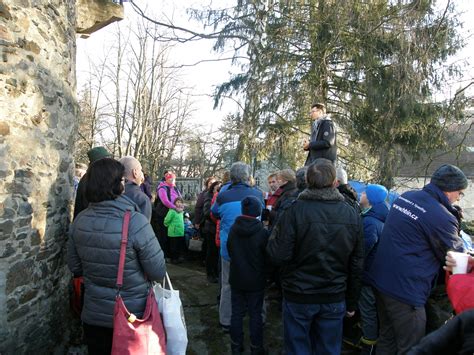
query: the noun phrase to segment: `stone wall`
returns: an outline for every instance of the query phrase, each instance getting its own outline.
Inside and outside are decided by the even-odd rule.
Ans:
[[[1,102],[0,131],[0,354],[51,353],[61,343],[68,328],[68,286],[70,275],[65,264],[65,244],[70,212],[73,164],[72,160],[73,142],[78,110],[75,97],[75,0],[0,0],[0,98]]]

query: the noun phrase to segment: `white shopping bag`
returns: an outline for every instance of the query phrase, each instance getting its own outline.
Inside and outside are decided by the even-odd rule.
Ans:
[[[163,317],[163,322],[166,334],[166,339],[167,355],[185,355],[188,341],[184,314],[178,290],[174,290],[170,281],[168,273],[163,281],[163,288],[159,283],[153,288],[160,312]],[[165,289],[166,282],[168,283],[169,289]]]

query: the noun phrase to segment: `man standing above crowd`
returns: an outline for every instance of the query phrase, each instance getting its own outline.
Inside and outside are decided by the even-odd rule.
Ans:
[[[119,160],[125,168],[125,179],[126,179],[124,195],[134,202],[138,206],[140,211],[147,219],[149,222],[151,219],[152,209],[151,202],[149,198],[142,190],[140,186],[144,180],[144,175],[141,164],[137,159],[131,156],[125,156]]]
[[[364,256],[361,218],[353,208],[344,202],[344,198],[335,187],[336,173],[334,165],[328,159],[317,159],[313,164],[309,165],[306,173],[307,189],[300,193],[296,201],[286,209],[275,225],[267,246],[267,252],[274,263],[281,268],[281,282],[283,290],[283,314],[285,353],[290,355],[305,354],[341,354],[343,319],[347,311],[349,316],[353,315],[356,308],[360,290]]]
[[[317,103],[312,105],[310,116],[313,121],[312,123],[311,136],[309,143],[305,138],[303,145],[303,150],[308,151],[308,155],[305,166],[308,166],[318,158],[325,158],[329,160],[334,164],[335,164],[337,156],[336,131],[333,122],[326,114],[326,108],[324,104],[320,103]]]
[[[462,242],[458,235],[458,222],[455,209],[452,204],[460,200],[468,184],[467,178],[460,169],[452,165],[443,165],[434,172],[429,183],[421,190],[405,192],[393,204],[388,215],[371,265],[367,274],[368,281],[374,286],[380,327],[377,352],[383,354],[406,354],[411,347],[417,344],[425,334],[426,320],[425,306],[435,278],[443,264],[447,249],[462,251]]]
[[[248,196],[254,196],[260,201],[263,209],[263,195],[261,191],[252,187],[248,184],[250,176],[250,167],[246,164],[242,162],[236,162],[231,166],[230,173],[231,184],[227,190],[220,192],[214,204],[210,210],[215,217],[220,219],[220,242],[221,264],[221,293],[219,309],[219,317],[220,323],[225,331],[229,331],[231,320],[231,290],[229,282],[230,259],[227,248],[227,244],[228,234],[237,217],[242,214],[241,207],[241,201]]]

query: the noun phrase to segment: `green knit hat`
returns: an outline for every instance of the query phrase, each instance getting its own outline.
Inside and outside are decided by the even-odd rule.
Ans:
[[[111,157],[111,155],[104,147],[100,146],[90,149],[87,153],[89,160],[89,162],[92,163],[100,159],[108,157]]]

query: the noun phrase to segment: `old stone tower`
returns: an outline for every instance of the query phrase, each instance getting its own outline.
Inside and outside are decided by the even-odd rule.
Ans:
[[[58,351],[67,340],[70,319],[68,290],[70,274],[65,265],[65,244],[69,222],[72,191],[73,151],[79,111],[75,96],[75,45],[76,31],[88,34],[123,16],[123,7],[108,0],[0,0],[0,354],[47,353]]]

